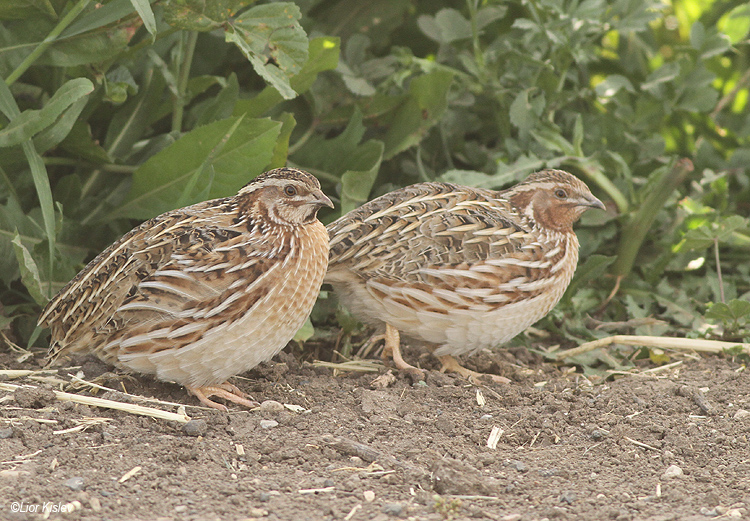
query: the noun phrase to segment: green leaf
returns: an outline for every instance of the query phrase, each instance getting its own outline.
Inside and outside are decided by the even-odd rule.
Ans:
[[[40,305],[45,305],[48,300],[44,292],[39,272],[36,263],[27,249],[22,243],[19,235],[16,234],[12,241],[17,262],[20,268],[22,282],[36,303]]]
[[[293,341],[304,342],[311,338],[314,334],[314,327],[308,316],[305,322],[293,337]]]
[[[750,29],[750,4],[744,3],[733,8],[720,19],[719,26],[724,34],[728,37],[729,41],[732,45],[736,45],[746,38]]]
[[[381,141],[372,140],[359,144],[365,132],[362,113],[357,109],[343,132],[334,138],[325,140],[320,136],[313,137],[293,156],[294,163],[341,177],[342,186],[341,199],[342,215],[367,201],[379,169],[383,156],[384,146]]]
[[[616,260],[616,257],[596,254],[588,257],[577,269],[574,277],[567,289],[563,297],[563,301],[567,301],[578,292],[579,288],[591,281],[599,278],[606,273],[607,268]]]
[[[290,86],[289,78],[300,72],[308,57],[308,38],[298,21],[301,16],[300,10],[295,4],[287,2],[256,6],[240,14],[225,32],[226,41],[234,43],[251,63],[257,73],[286,99],[292,99],[298,95]]]
[[[169,0],[164,3],[164,19],[169,25],[181,29],[193,31],[207,32],[221,27],[237,12],[253,2],[253,0]]]
[[[323,37],[310,39],[309,48],[309,57],[299,74],[292,77],[290,83],[293,90],[298,94],[302,94],[308,91],[320,72],[336,69],[339,61],[340,47],[340,42],[339,38]],[[250,117],[259,117],[284,100],[278,90],[269,85],[255,97],[244,100],[239,100],[236,105],[234,115],[245,114]]]
[[[447,98],[449,89],[454,77],[452,72],[440,69],[436,70],[413,79],[409,87],[409,95],[404,104],[397,110],[384,141],[385,145],[385,153],[384,158],[388,159],[422,141],[429,131],[441,118],[447,107]]]
[[[711,305],[705,315],[707,319],[720,321],[726,324],[735,324],[744,321],[750,321],[750,301],[734,299],[726,303],[715,303]]]
[[[95,90],[93,85],[87,78],[78,78],[69,81],[59,88],[41,110],[26,110],[16,117],[12,118],[8,126],[0,131],[0,147],[5,147],[17,145],[29,140],[39,132],[55,123],[56,119],[68,108],[80,99]]]
[[[156,23],[154,15],[150,5],[149,0],[130,0],[133,6],[136,10],[141,18],[147,30],[152,36],[157,34]]]
[[[153,156],[138,168],[134,175],[131,190],[124,204],[114,212],[111,217],[128,217],[142,219],[150,218],[175,208],[175,194],[183,193],[185,184],[197,174],[193,192],[181,203],[186,204],[196,202],[200,199],[199,194],[205,193],[208,198],[214,198],[234,195],[241,187],[263,171],[270,162],[281,128],[281,123],[266,119],[237,118],[233,117],[198,128],[186,134],[174,143]],[[211,156],[210,163],[205,162]],[[217,147],[222,147],[217,154]]]
[[[79,116],[88,102],[87,97],[82,97],[63,112],[60,118],[50,127],[39,133],[34,140],[34,144],[39,154],[44,154],[45,152],[61,143],[70,133],[77,121]]]
[[[282,127],[278,139],[277,139],[272,158],[267,168],[272,169],[282,167],[287,164],[287,160],[289,145],[289,140],[296,125],[296,121],[293,114],[284,112],[279,119],[282,121]]]
[[[635,89],[630,81],[627,77],[618,74],[614,74],[606,77],[603,81],[596,85],[595,90],[597,96],[604,98],[612,98],[620,89],[625,89],[627,92],[634,93]]]

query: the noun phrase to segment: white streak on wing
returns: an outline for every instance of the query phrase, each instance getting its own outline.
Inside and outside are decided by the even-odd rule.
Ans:
[[[195,296],[181,289],[166,283],[160,281],[154,280],[147,280],[149,281],[144,281],[139,284],[139,288],[150,288],[160,290],[167,292],[190,299],[195,298]],[[120,308],[120,309],[124,309],[127,305]]]
[[[427,275],[439,278],[443,278],[452,276],[454,277],[478,280],[482,280],[485,278],[478,273],[472,270],[460,269],[452,269],[446,268],[442,269],[428,268],[419,268],[416,272],[423,275]]]
[[[496,267],[511,266],[515,266],[525,268],[530,268],[541,269],[550,267],[550,261],[531,261],[513,258],[489,259],[485,260],[485,264]]]
[[[170,277],[179,278],[187,280],[194,280],[192,276],[182,271],[178,270],[156,270],[152,275],[153,278],[161,277],[164,278]]]
[[[561,250],[562,249],[558,246],[548,252],[544,255],[547,258],[551,258],[558,254]]]
[[[124,340],[119,343],[120,349],[126,349],[133,346],[139,345],[153,341],[154,339],[167,337],[170,331],[169,327],[165,327],[146,333],[134,336]]]
[[[187,335],[205,328],[205,324],[204,324],[199,321],[194,321],[178,328],[170,332],[166,337],[172,339],[185,335]]]
[[[170,313],[170,311],[157,304],[150,302],[142,302],[135,301],[128,303],[121,306],[116,310],[116,313],[121,313],[125,311],[150,311],[158,313]]]

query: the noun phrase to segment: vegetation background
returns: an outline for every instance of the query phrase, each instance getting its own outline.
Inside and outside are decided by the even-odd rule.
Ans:
[[[35,323],[41,306],[96,254],[143,219],[205,199],[231,195],[258,173],[287,163],[315,173],[338,206],[321,217],[326,223],[373,197],[413,182],[436,180],[500,189],[543,167],[563,168],[582,178],[607,205],[608,212],[588,212],[578,229],[582,263],[564,299],[542,326],[569,345],[613,333],[600,323],[619,323],[620,331],[750,341],[750,111],[747,104],[750,81],[750,3],[738,0],[524,0],[455,2],[426,0],[308,0],[296,2],[252,2],[248,0],[6,0],[0,4],[0,245],[0,330],[4,342],[16,350],[46,343]],[[626,367],[643,356],[662,364],[669,357],[658,350],[614,351],[584,354],[576,361],[589,372]],[[316,325],[334,323],[335,302],[324,291],[312,319]],[[325,329],[306,327],[299,337],[325,336]],[[350,333],[357,327],[339,311],[338,322]]]

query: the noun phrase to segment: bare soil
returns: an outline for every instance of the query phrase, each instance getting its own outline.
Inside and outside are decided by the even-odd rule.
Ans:
[[[297,350],[233,381],[254,398],[301,406],[300,413],[271,402],[252,412],[230,404],[229,414],[202,409],[181,387],[140,376],[111,375],[97,362],[84,362],[84,378],[139,395],[188,404],[187,412],[195,421],[185,424],[54,400],[49,383],[26,379],[11,382],[40,386],[0,395],[0,520],[44,519],[287,520],[499,519],[504,520],[689,520],[750,518],[750,402],[750,376],[739,361],[717,357],[687,358],[679,367],[649,375],[625,376],[594,385],[577,373],[549,364],[520,347],[512,352],[482,353],[464,362],[473,369],[493,369],[515,381],[511,385],[474,384],[431,370],[421,384],[399,375],[384,389],[372,386],[378,373],[335,373],[301,361]],[[18,364],[15,353],[0,353],[0,368],[9,369],[39,368],[41,357]],[[84,430],[56,433],[79,426],[84,418],[105,418]],[[407,359],[433,367],[431,359],[407,350]],[[500,430],[496,449],[486,446],[494,427]],[[98,396],[126,402],[122,394],[98,392]],[[64,370],[54,377],[69,380]]]

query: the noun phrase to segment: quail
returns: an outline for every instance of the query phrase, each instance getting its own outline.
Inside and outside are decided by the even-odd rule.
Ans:
[[[421,371],[404,361],[400,352],[400,333],[429,345],[442,364],[441,370],[456,372],[471,380],[480,374],[461,366],[454,357],[503,344],[546,315],[560,300],[572,278],[577,264],[579,244],[572,226],[587,209],[605,207],[579,178],[560,170],[545,170],[531,175],[522,182],[504,191],[495,191],[446,183],[426,182],[399,189],[368,202],[328,225],[330,240],[329,266],[325,281],[332,285],[342,303],[361,321],[377,326],[385,325],[385,357],[391,356],[398,369],[419,375]],[[495,381],[508,382],[505,378],[494,376]]]
[[[333,206],[313,175],[293,168],[279,168],[257,176],[232,197],[221,198],[170,211],[141,224],[97,256],[47,304],[38,323],[51,329],[50,360],[66,353],[88,352],[124,370],[155,375],[158,379],[180,383],[206,406],[226,411],[226,407],[209,399],[214,396],[249,407],[257,405],[227,379],[272,358],[291,340],[312,310],[326,270],[329,248],[328,234],[316,214],[322,206]]]

